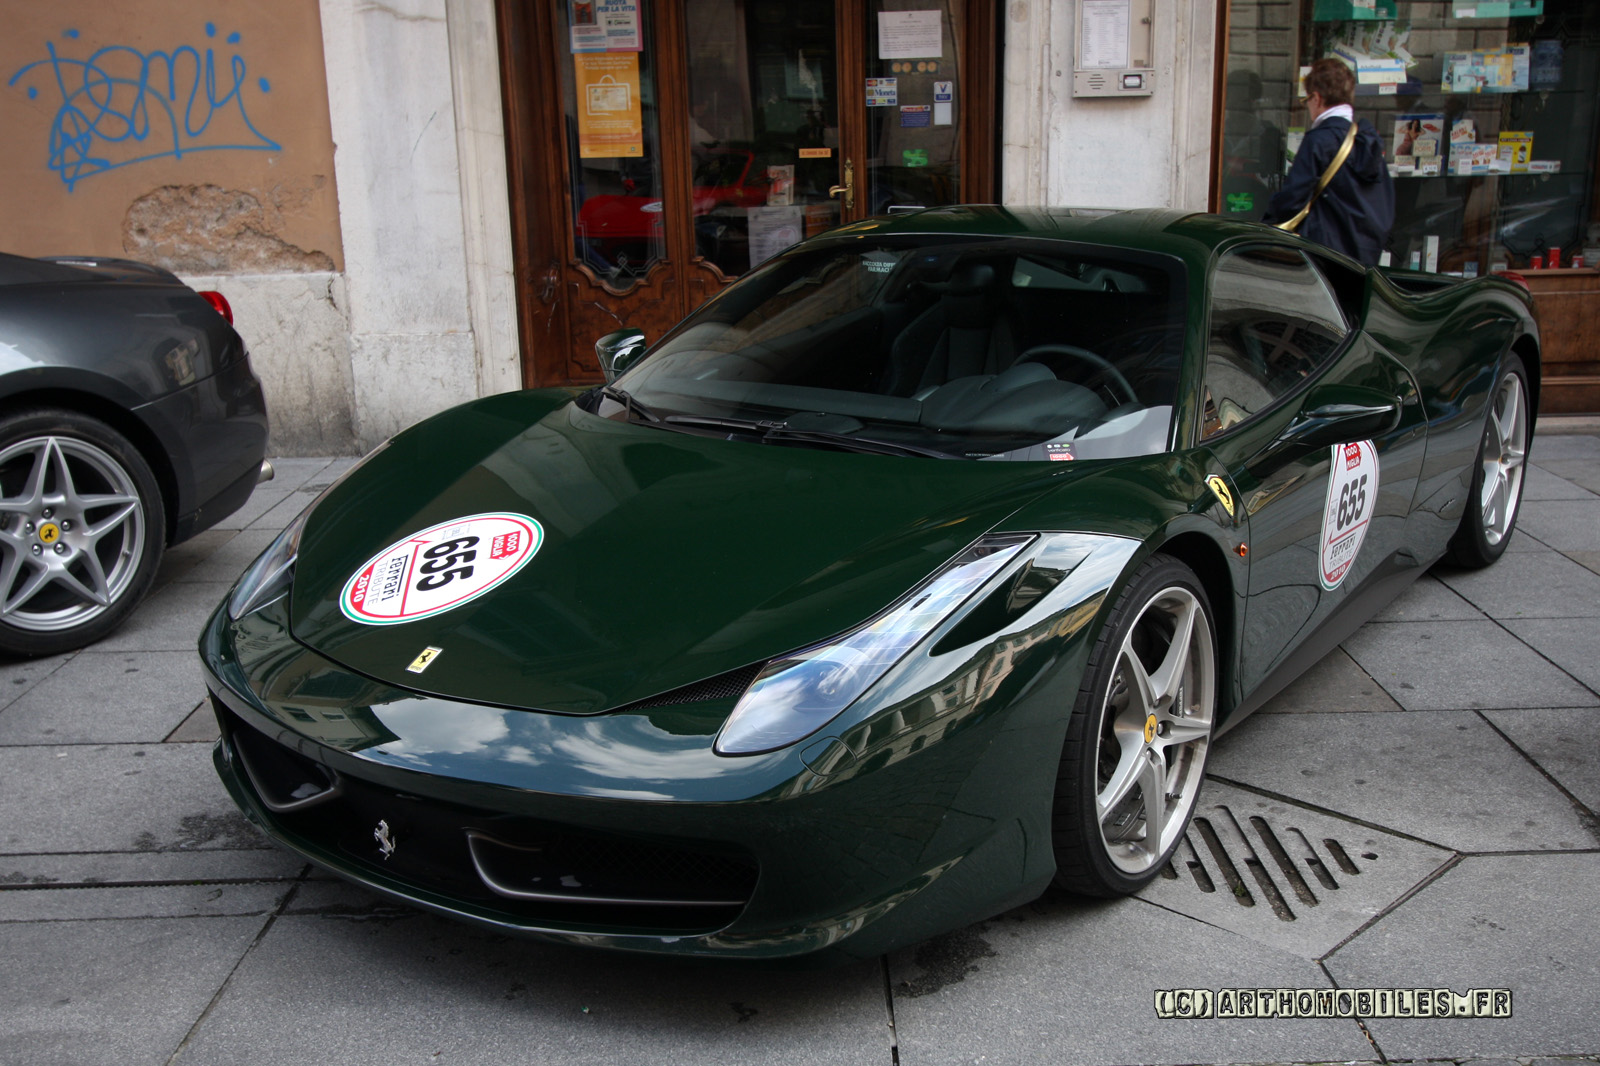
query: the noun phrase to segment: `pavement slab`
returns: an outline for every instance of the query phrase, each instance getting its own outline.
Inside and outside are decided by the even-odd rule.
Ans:
[[[0,891],[0,924],[11,922],[220,916],[229,915],[270,915],[282,902],[293,883],[266,883],[16,889]]]
[[[80,653],[72,652],[65,654],[30,660],[0,660],[0,712],[14,703]]]
[[[82,852],[148,852],[271,847],[265,837],[247,823],[227,795],[212,766],[209,746],[188,744],[78,745],[0,747],[0,809],[11,813],[0,826],[0,855]]]
[[[1374,621],[1479,620],[1485,617],[1484,613],[1433,575],[1429,574],[1421,577],[1374,617]],[[1533,545],[1528,550],[1549,551],[1541,546]]]
[[[106,652],[95,648],[85,649],[0,712],[0,744],[156,742],[170,734],[205,697],[204,681],[198,659],[193,651],[149,652]]]
[[[1544,543],[1560,551],[1600,551],[1600,497],[1589,495],[1586,499],[1574,499],[1531,501],[1524,506],[1518,520],[1519,525]]]
[[[1593,499],[1594,495],[1590,490],[1538,465],[1530,464],[1525,469],[1523,496],[1524,501],[1543,500],[1584,500]]]
[[[1576,459],[1556,459],[1538,461],[1537,466],[1578,486],[1600,495],[1600,463],[1592,458],[1578,458]]]
[[[1352,658],[1406,710],[1442,710],[1465,708],[1592,706],[1598,702],[1594,693],[1551,665],[1545,658],[1510,635],[1500,624],[1488,620],[1368,623],[1342,645]]]
[[[0,892],[17,887],[163,884],[176,883],[294,880],[314,869],[297,857],[274,846],[255,850],[166,851],[162,852],[80,852],[57,854],[0,855]]]
[[[1275,988],[1331,988],[1331,982],[1315,963],[1138,899],[1111,902],[1051,897],[890,956],[889,969],[901,1066],[967,1063],[1144,1064],[1356,1060],[1372,1059],[1373,1050],[1354,1021],[1338,1019],[1157,1019],[1154,994],[1162,989]]]
[[[1400,706],[1341,648],[1336,648],[1259,709],[1258,714],[1270,714],[1361,711],[1376,712],[1401,710]]]
[[[1600,929],[1593,917],[1600,908],[1600,853],[1468,857],[1327,959],[1325,965],[1342,988],[1508,988],[1513,994],[1513,1016],[1504,1019],[1371,1019],[1367,1023],[1377,1045],[1390,1058],[1474,1058],[1591,1053],[1600,1046],[1600,1011],[1596,1011],[1596,989],[1600,987]]]
[[[1505,621],[1504,625],[1523,642],[1593,691],[1600,693],[1600,626],[1583,620],[1551,619],[1518,619]]]
[[[1540,465],[1547,465],[1550,460],[1586,460],[1600,467],[1600,436],[1585,433],[1575,434],[1548,434],[1536,432],[1534,443],[1529,456]]]
[[[235,533],[230,541],[213,552],[205,559],[191,568],[177,580],[207,582],[225,582],[231,585],[258,555],[266,549],[278,535],[278,531],[249,529]]]
[[[306,885],[238,969],[215,1008],[200,1025],[181,1061],[187,1066],[303,1066],[307,1063],[385,1066],[404,1062],[503,1065],[507,1063],[627,1064],[871,1064],[889,1066],[892,1045],[881,962],[875,960],[830,970],[772,971],[594,952],[509,938],[392,905],[349,885]]]
[[[1440,567],[1436,572],[1441,581],[1492,618],[1540,617],[1600,617],[1600,576],[1558,553],[1516,553],[1508,551],[1493,566],[1480,570],[1455,570]]]
[[[185,651],[194,653],[204,623],[229,592],[232,580],[224,582],[174,582],[150,596],[120,628],[93,646],[98,651]]]
[[[207,529],[186,542],[165,550],[157,575],[154,587],[158,589],[173,581],[180,580],[197,565],[204,561],[238,535],[236,529]]]
[[[4,1003],[5,1024],[0,1026],[0,1062],[46,1066],[164,1066],[265,923],[265,917],[224,917],[124,920],[0,922],[0,957],[28,962],[0,967],[0,1003]]]
[[[1322,957],[1450,861],[1452,852],[1217,782],[1206,783],[1193,820],[1174,860],[1158,878],[1138,894],[1140,898],[1255,941],[1312,960]]]
[[[1552,784],[1477,714],[1465,711],[1420,711],[1403,714],[1323,714],[1256,716],[1215,743],[1208,768],[1210,775],[1462,852],[1581,849],[1600,845],[1586,820]]]
[[[1593,709],[1546,709],[1542,710],[1513,710],[1485,712],[1485,716],[1544,771],[1593,813],[1600,813],[1600,751],[1593,739],[1600,731],[1600,713]]]

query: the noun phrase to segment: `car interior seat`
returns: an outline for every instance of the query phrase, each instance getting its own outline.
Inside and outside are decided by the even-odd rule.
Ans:
[[[882,391],[896,396],[910,396],[960,377],[995,374],[1009,367],[1019,353],[1007,308],[1006,283],[989,262],[968,261],[958,264],[934,304],[908,323],[891,345],[887,376]]]

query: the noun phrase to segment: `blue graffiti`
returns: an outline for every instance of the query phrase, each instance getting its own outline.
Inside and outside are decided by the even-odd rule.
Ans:
[[[48,58],[24,65],[7,82],[9,88],[26,79],[40,81],[59,92],[60,104],[50,128],[48,164],[71,192],[77,182],[100,173],[155,159],[222,150],[280,151],[281,146],[257,130],[247,113],[244,94],[247,79],[246,62],[237,54],[225,58],[221,70],[213,49],[181,46],[167,52],[143,52],[128,46],[106,46],[83,60],[60,56],[52,42],[44,43]],[[39,99],[40,85],[26,84],[29,100]],[[255,80],[262,94],[271,90],[265,77]],[[215,24],[206,23],[207,37],[215,37]],[[79,31],[68,29],[63,36],[76,39]],[[227,38],[231,44],[240,40],[237,32]]]

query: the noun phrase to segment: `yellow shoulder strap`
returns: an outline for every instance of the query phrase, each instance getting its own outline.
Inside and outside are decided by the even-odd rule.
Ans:
[[[1356,122],[1352,119],[1347,133],[1326,170],[1325,170],[1307,203],[1297,214],[1290,219],[1275,225],[1275,227],[1288,232],[1296,232],[1298,227],[1308,215],[1312,206],[1329,184],[1352,150],[1358,131]]]

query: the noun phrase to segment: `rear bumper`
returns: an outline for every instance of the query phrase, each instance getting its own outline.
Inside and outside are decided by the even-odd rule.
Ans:
[[[267,445],[268,420],[262,388],[245,357],[231,362],[216,374],[134,410],[163,443],[170,460],[176,500],[170,516],[169,544],[184,541],[233,513],[248,500],[257,482]]]

